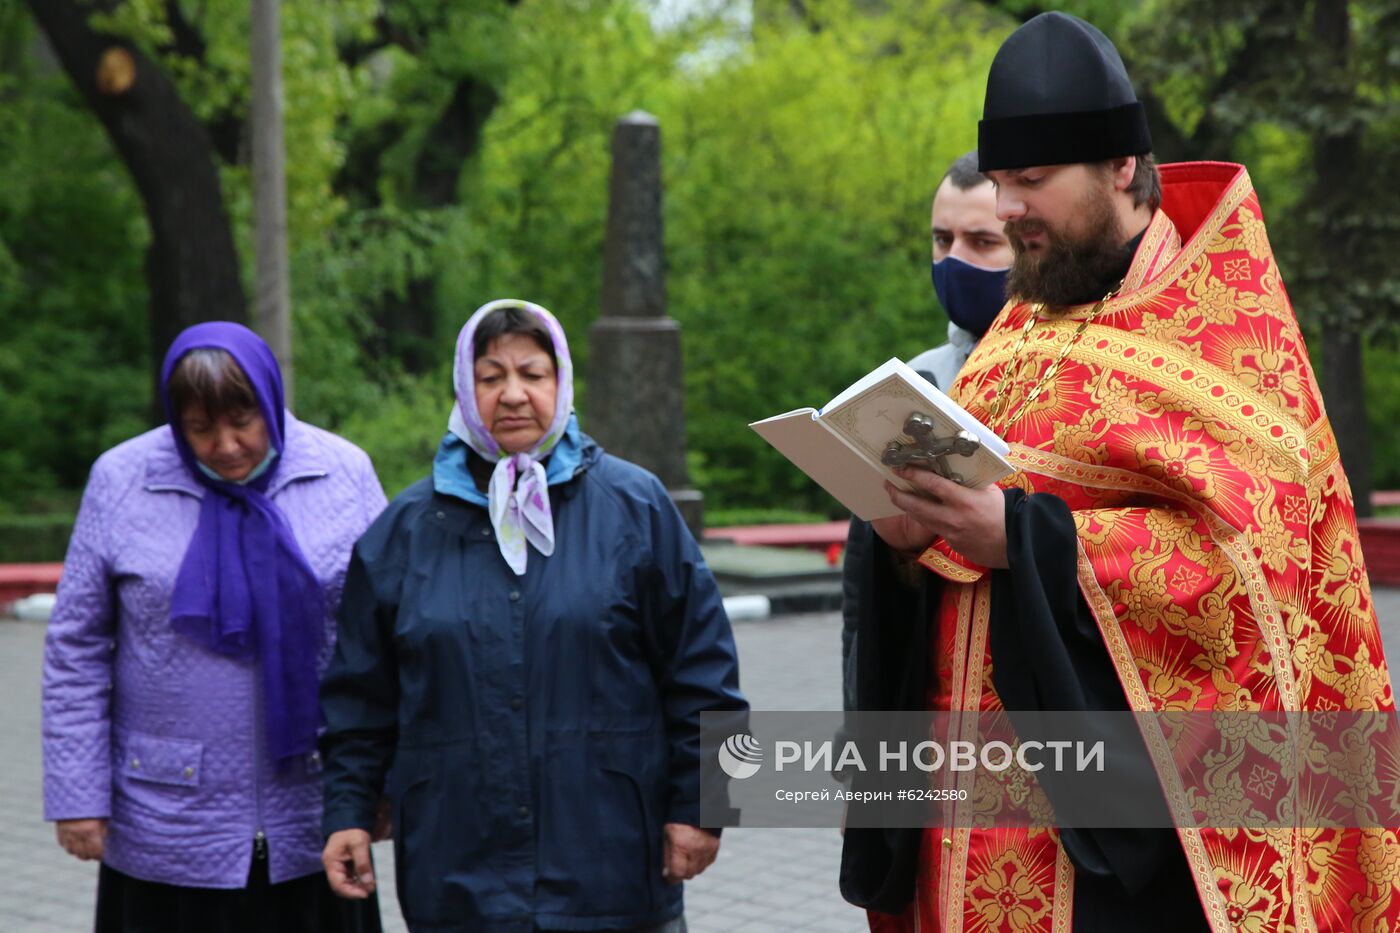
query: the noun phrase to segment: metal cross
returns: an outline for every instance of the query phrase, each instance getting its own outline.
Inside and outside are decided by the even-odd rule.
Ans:
[[[968,430],[961,430],[953,436],[937,437],[933,434],[936,424],[931,417],[921,412],[913,412],[906,419],[903,432],[913,440],[909,443],[903,443],[897,438],[891,440],[882,455],[882,462],[888,466],[920,466],[960,484],[964,484],[964,478],[950,466],[947,458],[951,455],[970,457],[981,448],[980,440]]]

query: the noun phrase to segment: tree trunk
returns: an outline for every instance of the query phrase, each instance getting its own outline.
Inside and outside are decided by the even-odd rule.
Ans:
[[[185,327],[206,320],[246,321],[246,303],[234,241],[225,209],[210,137],[163,70],[127,41],[94,31],[87,22],[91,8],[68,0],[27,0],[28,6],[70,78],[99,119],[131,175],[144,202],[152,239],[146,259],[146,277],[150,294],[153,385],[158,384],[160,363],[172,339]],[[126,90],[104,92],[98,88],[98,67],[105,53],[123,51],[135,65],[135,79]]]
[[[1342,461],[1352,487],[1358,517],[1372,515],[1371,449],[1365,387],[1362,340],[1349,318],[1324,318],[1322,391]],[[1318,135],[1313,147],[1315,181],[1311,199],[1321,217],[1330,218],[1346,216],[1346,194],[1362,174],[1360,162],[1361,136],[1354,124],[1344,132]],[[1327,76],[1338,84],[1332,90],[1341,97],[1340,107],[1355,99],[1355,91],[1347,72],[1350,38],[1349,14],[1346,0],[1318,0],[1314,9],[1314,37],[1326,54]],[[1345,270],[1352,266],[1351,243],[1343,231],[1328,229],[1325,224],[1318,232],[1316,247],[1326,269]]]
[[[288,242],[279,0],[253,0],[251,39],[252,77],[252,149],[255,228],[255,299],[254,317],[257,329],[270,346],[281,367],[286,405],[293,409],[294,396]]]
[[[1329,327],[1324,330],[1323,349],[1322,389],[1330,422],[1338,442],[1339,452],[1354,495],[1357,516],[1366,517],[1372,514],[1371,448],[1365,391],[1362,341],[1356,333]]]

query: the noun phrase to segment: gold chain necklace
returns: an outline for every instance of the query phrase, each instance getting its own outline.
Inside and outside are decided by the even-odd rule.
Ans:
[[[1043,303],[1035,304],[1018,341],[1013,349],[998,381],[989,425],[1003,437],[1015,425],[1058,375],[1069,353],[1078,342],[1089,325],[1094,322],[1101,313],[1106,303],[1116,295],[1121,287],[1121,281],[1100,299],[1080,323],[1071,337],[1061,349],[1058,355],[1018,407],[1012,412],[1008,412],[1009,404],[1008,380],[1014,370],[1017,379],[1011,381],[1012,386],[1018,380],[1026,362],[1021,355],[1045,307]],[[998,429],[997,425],[1004,415],[1009,415],[1009,419]]]

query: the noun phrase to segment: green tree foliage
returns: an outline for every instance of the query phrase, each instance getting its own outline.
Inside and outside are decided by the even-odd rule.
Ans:
[[[928,280],[928,200],[945,165],[974,145],[987,65],[1014,22],[1037,11],[1029,2],[811,0],[686,6],[690,16],[653,20],[657,5],[630,0],[282,0],[298,414],[353,438],[371,452],[391,494],[426,472],[451,404],[450,354],[457,330],[479,303],[508,294],[540,301],[564,321],[578,365],[581,416],[588,427],[588,325],[598,316],[610,135],[617,117],[641,107],[662,124],[670,313],[683,324],[690,461],[711,508],[791,508],[832,513],[835,504],[762,444],[745,423],[786,409],[823,402],[872,365],[940,343],[945,325]],[[0,423],[0,502],[31,507],[40,494],[76,490],[99,451],[143,428],[149,404],[143,255],[148,238],[138,197],[90,113],[45,57],[19,0],[0,0]],[[1296,82],[1280,86],[1273,109],[1259,79],[1251,96],[1234,95],[1229,67],[1269,0],[1248,0],[1208,26],[1204,0],[1078,1],[1067,6],[1113,32],[1185,151],[1214,133],[1250,162],[1275,231],[1308,217],[1313,136],[1326,120],[1308,120]],[[224,195],[250,282],[247,11],[245,0],[126,0],[101,22],[160,61],[213,138],[223,174]],[[1357,3],[1357,93],[1365,102],[1366,158],[1394,159],[1394,58],[1378,3]],[[1303,313],[1309,276],[1284,267]],[[1353,223],[1394,223],[1359,201]],[[1393,298],[1393,279],[1371,295],[1372,311]],[[1309,249],[1299,244],[1287,261],[1304,263]],[[1400,416],[1378,404],[1376,419]]]
[[[755,26],[752,41],[727,42],[721,23],[693,23],[657,36],[637,8],[620,3],[597,6],[594,29],[581,34],[557,28],[577,7],[557,0],[537,0],[517,10],[514,56],[500,107],[486,128],[480,168],[444,242],[443,326],[450,333],[483,298],[527,294],[560,314],[587,380],[587,324],[597,316],[610,135],[616,116],[639,106],[659,116],[663,134],[670,313],[683,323],[689,437],[698,481],[716,504],[832,507],[829,501],[744,427],[747,422],[788,408],[820,403],[889,355],[909,356],[941,340],[944,326],[928,281],[928,201],[946,163],[973,146],[984,72],[1000,38],[980,10],[950,4],[897,2],[877,16],[843,3],[810,4],[805,22],[782,18]],[[587,425],[586,384],[580,409]]]
[[[0,10],[0,434],[0,508],[49,502],[57,491],[81,488],[94,457],[106,448],[145,429],[149,405],[146,332],[131,322],[143,320],[146,293],[141,264],[148,237],[139,198],[98,126],[61,73],[28,54],[35,36],[21,7],[3,0]]]

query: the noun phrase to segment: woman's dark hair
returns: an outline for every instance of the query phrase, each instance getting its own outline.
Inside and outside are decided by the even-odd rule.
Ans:
[[[215,348],[200,348],[189,351],[179,360],[171,374],[167,387],[174,416],[178,419],[190,405],[197,405],[203,408],[209,418],[216,419],[225,415],[258,410],[258,401],[252,385],[244,371],[227,351]]]
[[[506,334],[518,334],[530,337],[550,356],[552,361],[557,364],[551,337],[544,324],[522,307],[509,306],[494,310],[486,315],[477,326],[473,341],[473,361],[479,359],[488,349],[492,341]]]

